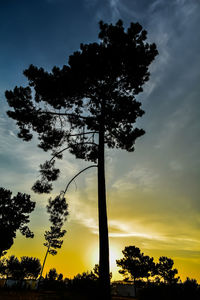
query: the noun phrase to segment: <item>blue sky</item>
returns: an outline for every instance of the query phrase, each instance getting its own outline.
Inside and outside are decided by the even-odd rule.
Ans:
[[[22,74],[23,70],[31,64],[50,70],[55,65],[61,66],[67,64],[68,56],[79,48],[80,43],[87,43],[97,41],[99,20],[115,22],[121,17],[126,27],[131,22],[140,22],[148,32],[148,40],[157,44],[159,55],[151,67],[151,76],[142,93],[138,97],[146,113],[138,123],[147,133],[137,141],[135,153],[127,153],[123,151],[107,151],[106,161],[107,175],[108,208],[110,224],[111,242],[122,248],[128,244],[134,244],[153,255],[168,255],[174,258],[184,275],[188,272],[195,277],[200,264],[198,259],[200,242],[199,238],[200,220],[199,184],[200,174],[200,111],[199,107],[200,91],[200,55],[200,2],[196,0],[139,0],[84,0],[80,1],[56,0],[37,0],[33,1],[19,0],[0,0],[0,34],[1,38],[0,53],[0,174],[1,186],[12,190],[30,193],[37,202],[36,212],[32,216],[32,223],[36,236],[33,248],[40,241],[44,228],[48,227],[47,218],[40,217],[44,212],[47,196],[38,196],[33,194],[31,187],[38,175],[38,166],[47,159],[47,154],[38,149],[36,139],[30,143],[26,143],[16,137],[17,129],[14,122],[6,116],[7,106],[4,95],[5,89],[13,89],[15,85],[26,85],[26,80]],[[95,171],[90,171],[87,175],[77,180],[78,189],[70,188],[70,217],[67,226],[72,245],[76,243],[74,232],[83,232],[93,244],[97,232],[96,192],[96,182]],[[66,153],[61,179],[54,188],[55,193],[61,190],[67,179],[69,179],[86,164]],[[20,254],[21,244],[27,243],[19,237],[12,249]],[[70,252],[66,243],[62,253],[57,256]],[[82,268],[88,266],[87,258],[83,258]]]

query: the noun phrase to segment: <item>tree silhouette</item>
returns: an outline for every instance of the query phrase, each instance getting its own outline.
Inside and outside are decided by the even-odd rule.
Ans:
[[[142,253],[141,253],[140,249],[134,246],[127,246],[122,252],[124,256],[125,257],[121,259],[116,261],[118,267],[121,267],[121,270],[119,270],[119,273],[123,275],[126,279],[130,276],[133,280],[135,286],[137,283],[137,279],[143,278],[147,278],[150,276],[155,264],[154,265],[153,259],[148,256],[146,256]]]
[[[47,275],[48,280],[53,281],[55,281],[57,279],[58,275],[58,274],[55,268],[51,268],[53,269],[50,269],[48,274]]]
[[[21,258],[21,263],[20,261],[21,267],[21,271],[23,275],[23,280],[24,278],[29,279],[37,279],[38,276],[41,270],[41,267],[40,260],[37,258],[25,256],[24,256],[22,257]]]
[[[0,274],[7,277],[18,280],[29,279],[37,279],[41,269],[41,265],[39,259],[31,257],[25,256],[21,257],[20,261],[16,256],[13,255],[8,258],[4,258],[0,263]]]
[[[158,275],[163,279],[165,283],[170,284],[177,283],[179,279],[179,277],[175,278],[175,277],[178,273],[178,271],[177,269],[173,269],[174,261],[170,258],[168,258],[164,256],[163,256],[159,258],[159,262],[156,265],[156,271],[157,275]]]
[[[91,271],[87,271],[80,274],[75,275],[71,282],[71,287],[76,291],[83,292],[87,292],[88,296],[87,299],[92,299],[92,296],[90,295],[95,295],[96,299],[98,299],[98,295],[99,291],[95,289],[98,287],[99,281],[96,275]],[[88,293],[89,291],[89,295]]]
[[[97,279],[99,279],[100,272],[99,271],[99,264],[95,264],[95,265],[92,272],[93,272]],[[112,272],[110,272],[110,281],[112,278]]]
[[[56,249],[62,248],[61,247],[63,243],[62,237],[63,238],[66,232],[67,231],[62,229],[62,228],[67,217],[68,213],[68,204],[66,203],[66,199],[63,197],[58,196],[54,199],[50,198],[48,202],[49,202],[47,206],[47,211],[50,215],[49,220],[51,223],[50,230],[45,232],[44,236],[46,241],[43,246],[47,247],[47,249],[43,263],[41,271],[40,277],[41,279],[48,253],[49,254],[54,255],[58,254]]]
[[[6,261],[6,270],[7,278],[15,279],[16,280],[23,279],[23,275],[21,265],[19,260],[16,256],[12,255]]]
[[[144,278],[145,276],[148,282],[149,281],[149,277],[153,277],[154,276],[155,268],[156,270],[156,265],[154,261],[154,258],[152,257],[147,256],[149,255],[143,255],[142,257],[142,261],[144,273],[145,274]]]
[[[63,279],[63,275],[64,274],[60,273],[57,278],[58,281],[62,281]]]
[[[20,130],[18,136],[27,142],[33,138],[32,130],[38,134],[39,146],[45,151],[52,150],[52,159],[40,166],[41,179],[36,182],[32,189],[37,192],[50,192],[52,188],[52,182],[58,178],[59,170],[54,167],[56,157],[61,160],[63,151],[68,150],[78,158],[97,163],[98,171],[98,195],[99,229],[100,257],[99,261],[100,285],[103,299],[110,299],[109,258],[108,228],[107,223],[105,173],[104,158],[104,149],[106,144],[108,148],[121,148],[130,152],[134,150],[135,140],[144,134],[144,130],[137,128],[134,124],[137,118],[142,116],[144,112],[141,108],[141,104],[134,97],[141,92],[143,84],[150,79],[148,68],[158,53],[155,45],[145,42],[147,33],[139,23],[131,23],[126,32],[120,19],[115,25],[100,22],[99,42],[80,45],[80,50],[75,52],[69,57],[68,64],[62,68],[54,67],[50,73],[46,72],[43,68],[38,68],[32,65],[23,73],[28,79],[29,83],[27,87],[17,87],[12,91],[6,91],[6,96],[8,103],[13,110],[8,112],[8,116],[15,120]]]
[[[19,230],[24,235],[28,238],[33,238],[34,235],[26,224],[29,223],[29,214],[34,210],[35,206],[35,202],[30,200],[30,195],[19,193],[18,192],[16,196],[12,197],[12,192],[3,188],[0,188],[0,257],[3,255],[5,250],[9,249],[12,245],[16,236],[16,231]]]

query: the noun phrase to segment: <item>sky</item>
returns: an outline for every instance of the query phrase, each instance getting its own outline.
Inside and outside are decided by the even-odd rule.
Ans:
[[[0,186],[12,190],[14,195],[18,191],[30,194],[37,207],[31,215],[30,227],[35,232],[35,238],[31,240],[18,235],[12,248],[8,251],[8,255],[39,257],[42,261],[45,252],[43,232],[49,228],[46,206],[49,195],[35,195],[31,189],[38,176],[39,165],[49,158],[49,154],[37,148],[37,139],[27,143],[17,138],[17,128],[14,121],[5,115],[8,108],[4,95],[6,89],[11,90],[17,85],[26,86],[26,80],[22,71],[32,64],[50,71],[54,65],[61,66],[67,63],[69,55],[79,49],[80,43],[89,43],[98,41],[98,22],[102,20],[109,23],[115,23],[118,19],[122,19],[126,28],[132,22],[138,22],[148,31],[148,41],[156,43],[159,53],[150,68],[151,76],[142,93],[136,99],[141,102],[146,114],[138,121],[138,125],[146,131],[145,135],[136,141],[135,151],[131,153],[120,150],[106,150],[106,174],[111,266],[114,279],[122,279],[115,264],[116,259],[122,258],[122,251],[125,246],[134,245],[146,254],[154,257],[156,262],[161,255],[172,258],[182,280],[187,277],[196,278],[200,283],[200,211],[199,190],[200,168],[200,107],[199,103],[200,93],[200,29],[200,0],[76,0],[72,1],[64,0],[0,0],[0,7]],[[68,191],[67,198],[70,214],[65,226],[67,231],[62,248],[56,256],[48,256],[45,272],[54,267],[66,277],[70,277],[87,270],[91,270],[98,261],[97,177],[96,170],[92,168],[78,178]],[[77,172],[89,164],[66,153],[63,161],[59,163],[62,173],[55,185],[51,196],[57,195]]]

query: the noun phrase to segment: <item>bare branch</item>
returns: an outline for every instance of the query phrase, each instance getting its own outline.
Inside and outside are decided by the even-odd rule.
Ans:
[[[88,117],[75,114],[71,113],[61,113],[49,111],[37,111],[37,113],[43,114],[47,114],[59,116],[65,116],[76,117],[84,119],[94,119],[93,117],[89,117],[88,115]]]
[[[51,162],[56,156],[60,154],[66,150],[67,150],[72,146],[69,146],[63,149],[58,152],[55,153],[52,157],[49,162]],[[78,144],[79,145],[93,145],[98,146],[96,143],[92,142],[83,142]]]
[[[55,153],[55,155],[53,155],[49,162],[51,162],[56,156],[60,154],[66,150],[67,150],[71,147],[69,146],[63,149],[58,152]]]
[[[92,165],[90,166],[85,168],[76,174],[68,183],[64,191],[62,191],[63,196],[63,198],[66,193],[70,185],[74,180],[75,178],[79,176],[79,175],[85,171],[90,168],[97,167],[99,166],[97,165]]]
[[[98,133],[98,131],[93,131],[89,132],[85,132],[74,134],[67,135],[70,137],[73,136],[85,135]]]

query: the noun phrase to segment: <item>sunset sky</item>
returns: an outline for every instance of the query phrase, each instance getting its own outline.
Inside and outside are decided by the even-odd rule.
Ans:
[[[111,258],[111,269],[114,279],[122,279],[115,264],[115,260],[122,257],[122,251],[125,246],[134,245],[138,247],[146,254],[154,257],[156,262],[160,256],[167,256],[173,259],[181,279],[185,280],[186,276],[200,280],[200,201],[199,197],[200,167],[200,54],[200,0],[53,0],[0,0],[0,6],[0,186],[12,190],[14,195],[18,191],[31,194],[33,200],[37,202],[36,208],[31,217],[30,227],[35,232],[35,238],[31,240],[18,235],[12,248],[8,251],[8,255],[39,257],[42,261],[46,249],[43,245],[44,239],[43,234],[49,227],[48,217],[45,209],[49,195],[37,195],[30,190],[38,175],[39,165],[50,157],[50,153],[45,153],[37,147],[37,139],[27,143],[17,138],[17,128],[14,121],[5,115],[8,108],[4,95],[5,90],[12,89],[17,85],[26,85],[26,79],[22,73],[31,63],[50,71],[54,65],[61,66],[68,62],[68,56],[79,49],[80,43],[88,43],[98,41],[98,23],[101,19],[105,22],[114,23],[120,18],[126,27],[132,22],[139,22],[148,32],[148,41],[156,43],[159,53],[151,67],[151,76],[142,93],[137,97],[146,113],[137,124],[146,131],[145,135],[136,141],[136,152],[130,153],[120,150],[106,150],[107,203],[109,223]],[[55,257],[48,256],[45,272],[54,267],[66,277],[72,277],[80,272],[91,270],[98,261],[97,178],[94,168],[82,174],[70,188],[67,195],[70,214],[65,226],[67,231],[62,248]],[[58,181],[54,184],[53,196],[57,195],[77,172],[89,164],[66,153],[63,160],[59,162],[62,174]]]

